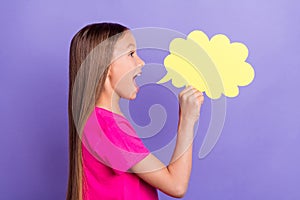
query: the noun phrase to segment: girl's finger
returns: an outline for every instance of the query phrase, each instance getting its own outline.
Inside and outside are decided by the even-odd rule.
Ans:
[[[203,93],[201,91],[197,91],[194,95],[199,96],[203,96]]]
[[[192,88],[186,92],[185,91],[185,95],[190,96],[197,92],[198,90],[194,88]]]
[[[204,98],[204,97],[202,92],[197,92],[195,95],[195,97],[199,99],[200,102],[201,100],[203,104]]]
[[[190,86],[187,85],[185,89],[182,91],[181,91],[179,95],[180,97],[184,94],[192,89],[193,87],[189,85]]]

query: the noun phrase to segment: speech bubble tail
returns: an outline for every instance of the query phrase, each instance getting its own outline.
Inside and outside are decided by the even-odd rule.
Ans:
[[[168,75],[169,74],[165,75],[162,79],[157,82],[157,84],[161,84],[166,82],[170,80],[172,78]]]

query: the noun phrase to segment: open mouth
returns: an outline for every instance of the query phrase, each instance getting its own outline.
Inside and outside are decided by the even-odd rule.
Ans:
[[[133,80],[133,82],[136,88],[138,88],[138,86],[135,81],[135,78],[139,76],[141,76],[142,73],[140,71],[138,74],[134,75]]]

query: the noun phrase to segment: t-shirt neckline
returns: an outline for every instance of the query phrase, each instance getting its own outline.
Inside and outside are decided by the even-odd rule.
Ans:
[[[106,112],[107,113],[115,115],[120,117],[124,119],[126,119],[123,115],[113,112],[105,108],[100,107],[96,106],[95,107],[95,108]]]

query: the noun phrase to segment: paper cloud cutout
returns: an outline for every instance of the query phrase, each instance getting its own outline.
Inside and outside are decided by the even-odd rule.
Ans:
[[[230,40],[225,35],[221,34],[213,36],[210,41],[204,32],[196,30],[188,35],[186,40],[182,38],[176,38],[171,41],[169,48],[170,54],[165,58],[164,63],[167,73],[158,83],[160,84],[168,81],[172,78],[172,84],[176,87],[182,87],[186,85],[191,85],[203,92],[211,99],[218,99],[223,94],[228,97],[235,97],[239,94],[239,90],[238,86],[245,86],[251,83],[255,75],[254,70],[250,64],[246,62],[248,55],[248,49],[244,44],[236,42],[230,44]]]

